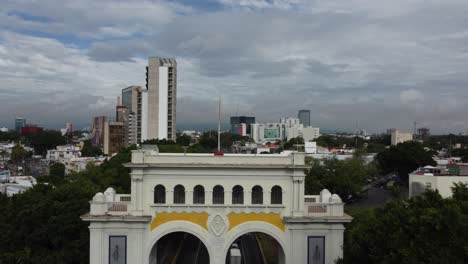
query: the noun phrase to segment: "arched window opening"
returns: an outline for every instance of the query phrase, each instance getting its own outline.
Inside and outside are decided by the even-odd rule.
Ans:
[[[244,202],[244,191],[242,186],[237,185],[233,187],[232,196],[232,204],[243,204]]]
[[[260,186],[257,185],[252,188],[252,204],[263,204],[263,190],[261,186]]]
[[[204,204],[205,202],[205,191],[203,186],[199,185],[198,185],[194,187],[193,198],[193,203],[196,204]]]
[[[184,204],[185,202],[185,190],[184,186],[180,185],[178,185],[174,187],[174,204]]]
[[[218,185],[216,185],[213,189],[213,204],[224,204],[224,188],[222,186]]]
[[[271,204],[282,204],[282,188],[279,186],[275,186],[272,188],[271,195]]]
[[[166,190],[164,186],[162,185],[157,185],[154,189],[154,204],[165,204],[166,202]]]

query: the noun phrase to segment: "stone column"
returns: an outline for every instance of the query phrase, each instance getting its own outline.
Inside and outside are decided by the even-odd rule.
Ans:
[[[252,205],[252,191],[251,189],[249,190],[244,189],[244,204],[247,205]]]
[[[301,199],[303,200],[304,198],[304,192],[305,191],[301,190],[301,185],[302,179],[298,179],[295,177],[294,176],[293,185],[293,191],[294,195],[293,200],[294,198],[293,205],[293,216],[302,216],[303,214],[303,207],[301,207]],[[302,202],[303,205],[303,201]]]
[[[232,201],[232,190],[226,190],[225,188],[224,193],[224,204],[228,205],[232,205],[233,204]]]
[[[268,206],[271,205],[271,190],[268,190],[264,189],[263,192],[263,204]]]
[[[192,205],[193,203],[193,197],[194,193],[193,188],[188,188],[186,189],[185,190],[185,203],[189,205]]]
[[[210,190],[205,189],[205,204],[209,205],[213,204],[213,199],[212,201],[213,193],[212,189]]]
[[[143,215],[143,171],[140,169],[134,169],[132,173],[131,174],[131,189],[132,209],[132,213],[135,215]]]
[[[137,175],[132,175],[132,195],[133,213],[135,215],[143,215],[143,185],[143,179],[141,175],[135,176]]]

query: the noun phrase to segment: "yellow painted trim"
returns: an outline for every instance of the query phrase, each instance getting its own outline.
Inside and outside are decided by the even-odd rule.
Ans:
[[[173,212],[175,213],[157,213],[155,217],[151,223],[151,231],[152,231],[159,226],[166,223],[173,221],[187,221],[198,225],[208,231],[207,223],[208,217],[208,213],[184,213],[186,212],[179,213]]]
[[[285,230],[285,226],[280,216],[280,214],[270,213],[230,213],[228,216],[229,221],[230,225],[228,230],[230,230],[239,225],[247,222],[256,221],[266,222],[271,224],[275,226],[284,232]]]

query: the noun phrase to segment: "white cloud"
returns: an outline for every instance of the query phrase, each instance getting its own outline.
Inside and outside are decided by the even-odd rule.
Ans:
[[[165,26],[180,14],[188,14],[193,12],[192,8],[170,1],[133,0],[129,1],[111,0],[81,0],[77,1],[71,0],[43,0],[39,1],[19,0],[2,0],[0,11],[0,22],[11,29],[35,30],[57,34],[68,34],[80,37],[103,39],[107,37],[118,37],[131,36],[135,34],[152,34],[159,28]]]
[[[0,77],[3,81],[0,91],[5,98],[23,98],[21,102],[29,102],[32,108],[37,102],[63,105],[60,111],[65,112],[65,102],[76,94],[91,110],[80,114],[82,118],[106,109],[111,112],[114,98],[122,87],[132,84],[144,84],[144,67],[148,56],[175,56],[179,66],[178,95],[180,100],[178,118],[182,122],[209,122],[216,109],[209,107],[220,94],[226,99],[226,113],[235,113],[238,104],[241,112],[257,115],[259,121],[274,121],[282,115],[296,115],[298,109],[309,108],[313,111],[313,124],[330,128],[353,129],[356,119],[365,129],[382,132],[386,127],[399,127],[403,129],[414,120],[430,125],[434,131],[441,131],[450,125],[455,132],[465,130],[460,121],[468,122],[466,101],[468,96],[466,14],[468,0],[397,0],[393,1],[357,0],[342,1],[336,0],[241,0],[237,1],[219,0],[224,6],[222,10],[206,11],[169,1],[94,1],[90,0],[72,1],[45,0],[36,2],[5,0],[0,6],[0,21],[4,33],[0,37]],[[62,42],[47,37],[37,38],[4,32],[22,29],[59,36]],[[27,99],[27,92],[37,98],[48,96],[49,100],[44,101]],[[1,105],[11,116],[19,108]],[[26,19],[20,14],[36,15],[37,19]],[[66,91],[59,97],[49,96],[57,91]]]
[[[0,121],[7,123],[16,115],[28,116],[41,122],[55,125],[66,121],[65,116],[75,115],[76,121],[82,123],[90,119],[92,114],[102,114],[111,112],[117,95],[123,87],[134,84],[143,84],[145,61],[141,59],[135,59],[135,62],[122,62],[118,63],[98,62],[91,60],[83,50],[68,46],[52,39],[33,37],[11,33],[1,33],[0,37],[1,49],[9,51],[2,54],[0,61],[0,76],[2,89],[0,99],[0,112],[8,113],[1,116]],[[46,106],[41,113],[37,111],[38,106]],[[56,119],[44,118],[48,116],[56,116]]]

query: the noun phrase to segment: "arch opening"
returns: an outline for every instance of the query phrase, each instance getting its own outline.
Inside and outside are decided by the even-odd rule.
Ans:
[[[185,187],[181,185],[176,185],[174,188],[174,199],[173,203],[176,204],[184,204],[185,202]]]
[[[282,188],[280,186],[276,185],[277,186],[272,187],[271,196],[271,204],[282,204]]]
[[[205,191],[203,186],[199,185],[198,185],[194,187],[193,198],[193,203],[196,204],[204,204],[205,202]]]
[[[233,187],[232,194],[232,204],[243,204],[244,202],[244,191],[242,186],[238,185],[237,185]]]
[[[285,257],[283,249],[275,238],[262,232],[252,232],[239,236],[231,245],[226,256],[226,264],[285,264]]]
[[[186,232],[172,232],[162,237],[156,242],[151,251],[149,264],[209,264],[209,254],[206,246],[198,237]]]
[[[166,190],[164,186],[160,184],[154,188],[154,204],[165,204],[166,202]]]
[[[220,185],[216,185],[213,189],[213,195],[212,200],[213,204],[224,204],[224,188]]]
[[[252,201],[251,199],[252,204],[263,204],[263,188],[261,186],[257,185],[252,188]]]

